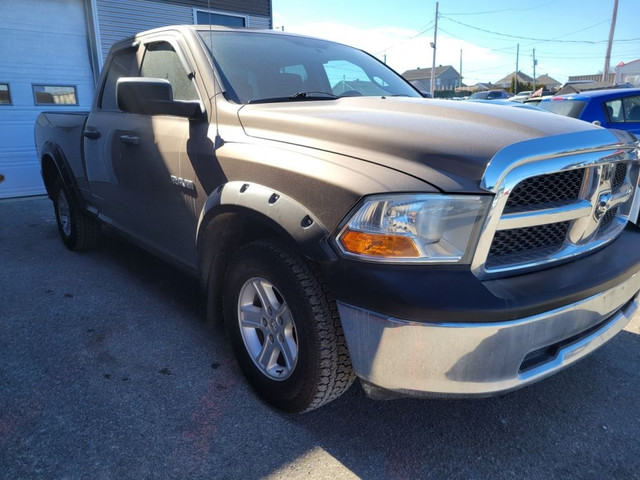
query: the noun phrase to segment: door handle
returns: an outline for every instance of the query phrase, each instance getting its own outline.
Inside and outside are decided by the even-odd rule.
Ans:
[[[93,130],[84,130],[83,132],[83,136],[89,139],[95,140],[101,137],[101,133],[99,131]]]
[[[132,145],[136,146],[140,144],[140,138],[137,136],[127,135],[123,135],[119,137],[119,138],[121,142],[128,145]]]

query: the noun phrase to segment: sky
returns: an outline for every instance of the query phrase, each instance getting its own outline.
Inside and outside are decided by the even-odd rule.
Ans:
[[[492,0],[488,2],[473,0],[440,0],[436,46],[436,65],[451,65],[459,71],[461,56],[463,83],[471,85],[481,82],[495,82],[516,70],[516,61],[521,72],[533,77],[533,54],[536,59],[535,76],[546,74],[564,83],[568,76],[601,73],[604,68],[608,37],[613,13],[614,0],[539,0],[535,3],[510,0]],[[433,51],[430,44],[434,39],[435,0],[401,0],[373,1],[357,0],[272,0],[274,28],[333,40],[363,49],[379,58],[400,73],[410,69],[432,67]],[[618,11],[610,63],[611,69],[619,63],[640,59],[640,0],[619,0]]]

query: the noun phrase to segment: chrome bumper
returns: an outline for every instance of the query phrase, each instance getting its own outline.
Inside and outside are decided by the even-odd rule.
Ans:
[[[489,396],[507,392],[535,382],[553,374],[592,352],[616,335],[629,321],[637,308],[640,272],[617,286],[576,303],[537,315],[501,323],[462,323],[432,324],[403,321],[339,302],[338,308],[354,368],[369,394],[375,395],[376,388],[402,395],[435,396]]]

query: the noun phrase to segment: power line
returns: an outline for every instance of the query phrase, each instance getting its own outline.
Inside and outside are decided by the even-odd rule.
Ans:
[[[420,31],[416,34],[410,37],[403,39],[400,41],[393,44],[386,48],[374,53],[374,55],[378,55],[384,53],[416,38],[430,31],[434,21],[431,21]]]
[[[550,39],[530,37],[511,35],[499,32],[497,32],[470,25],[445,16],[441,14],[441,18],[445,18],[450,21],[469,28],[491,34],[503,37],[521,40],[528,40],[537,42],[554,43],[567,43],[590,44],[598,44],[607,43],[608,40],[600,40],[596,41],[584,40],[568,40]],[[623,42],[636,41],[640,40],[640,36],[639,38],[625,39],[617,39],[616,42]]]
[[[546,7],[548,5],[555,2],[552,0],[542,5],[538,5],[534,7],[517,9],[518,8],[511,8],[496,10],[479,12],[465,13],[456,13],[442,14],[440,15],[463,16],[475,15],[490,14],[511,11],[521,12],[534,10]]]

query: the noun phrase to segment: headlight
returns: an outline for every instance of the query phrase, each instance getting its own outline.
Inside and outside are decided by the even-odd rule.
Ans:
[[[337,237],[336,242],[339,248],[345,255],[371,261],[390,262],[444,263],[470,263],[473,247],[477,239],[480,227],[492,198],[485,196],[425,194],[368,197],[352,215]]]

